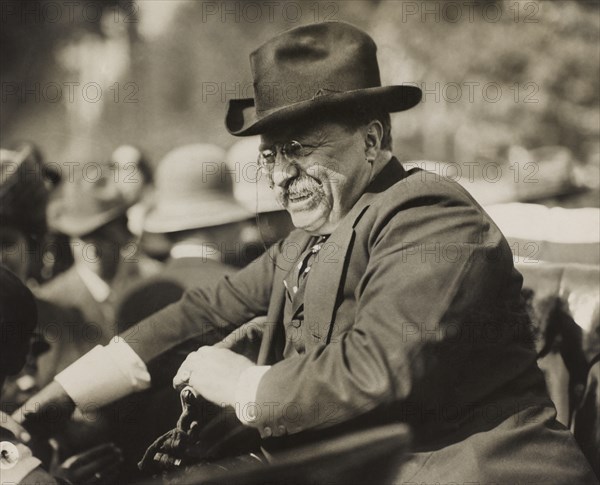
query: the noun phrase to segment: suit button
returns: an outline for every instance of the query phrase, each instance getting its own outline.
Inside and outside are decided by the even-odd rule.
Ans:
[[[295,328],[299,328],[301,326],[302,322],[302,321],[298,319],[295,319],[291,321],[291,325]]]
[[[270,427],[266,426],[263,430],[263,437],[271,437],[273,433],[272,434],[272,430]]]
[[[286,427],[282,425],[279,425],[278,428],[278,436],[282,436],[286,434]]]

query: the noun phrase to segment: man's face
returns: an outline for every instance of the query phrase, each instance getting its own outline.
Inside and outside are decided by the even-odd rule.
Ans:
[[[330,234],[358,200],[371,179],[372,165],[366,161],[364,129],[351,130],[339,124],[330,122],[317,122],[310,127],[290,126],[276,132],[262,135],[261,151],[269,148],[278,151],[274,161],[267,171],[273,183],[273,188],[278,201],[289,213],[295,226],[314,234]],[[281,154],[282,145],[288,154]],[[301,146],[300,150],[293,142],[298,142]]]

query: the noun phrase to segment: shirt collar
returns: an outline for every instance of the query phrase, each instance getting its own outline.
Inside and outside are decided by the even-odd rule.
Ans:
[[[75,269],[86,287],[92,296],[97,302],[101,303],[107,300],[111,292],[110,286],[101,278],[87,267],[84,265],[76,264]]]
[[[200,258],[203,260],[208,260],[220,261],[221,257],[221,253],[215,247],[215,245],[206,243],[200,243],[188,241],[176,244],[170,249],[170,257],[173,259],[178,259],[191,257],[196,258]]]

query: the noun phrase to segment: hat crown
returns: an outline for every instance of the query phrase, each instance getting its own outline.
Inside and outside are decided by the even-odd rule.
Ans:
[[[95,164],[92,169],[74,170],[72,180],[65,179],[62,188],[60,192],[60,196],[63,200],[71,209],[92,214],[122,204],[123,197],[112,177],[115,172],[111,168],[108,164]]]
[[[160,161],[156,174],[156,184],[157,190],[156,195],[158,200],[179,200],[192,196],[196,198],[204,193],[209,198],[211,192],[233,197],[233,192],[231,176],[227,171],[223,169],[225,162],[225,151],[218,146],[207,144],[190,144],[172,150]]]
[[[160,163],[156,173],[156,190],[154,203],[150,210],[144,223],[144,231],[154,233],[164,233],[203,228],[242,221],[249,218],[251,214],[235,201],[233,194],[232,177],[225,164],[225,151],[218,146],[207,144],[193,144],[177,148],[168,153]]]
[[[70,176],[64,179],[51,197],[47,212],[49,225],[54,229],[73,236],[77,236],[91,232],[113,219],[125,213],[131,204],[120,189],[119,173],[109,161],[101,163],[85,164],[75,168]]]
[[[305,119],[316,114],[325,115],[344,109],[355,110],[359,105],[389,113],[410,109],[421,100],[422,92],[417,86],[400,85],[382,86],[376,54],[376,45],[370,36],[352,25],[342,22],[325,22],[300,27],[284,32],[264,44],[252,53],[250,58],[254,84],[254,98],[246,98],[229,100],[225,124],[228,131],[235,136],[247,136],[265,133],[293,119]]]
[[[291,29],[265,43],[251,54],[250,59],[254,82],[256,111],[260,113],[293,103],[309,100],[326,94],[345,92],[381,86],[375,43],[369,35],[352,25],[342,22],[326,22]]]

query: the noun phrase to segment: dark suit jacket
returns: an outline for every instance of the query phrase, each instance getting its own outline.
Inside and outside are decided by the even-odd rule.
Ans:
[[[95,300],[74,266],[34,290],[37,301],[38,315],[38,330],[50,345],[50,350],[39,356],[37,363],[38,373],[36,379],[42,388],[59,372],[97,345],[106,345],[120,330],[116,320],[116,305],[121,295],[131,285],[147,274],[156,271],[155,263],[151,263],[147,259],[138,256],[136,260],[124,261],[120,264],[118,271],[110,286],[111,292],[108,299],[102,302]]]
[[[130,346],[148,363],[192,336],[210,344],[251,318],[266,313],[270,324],[265,333],[259,363],[275,364],[261,379],[257,399],[260,408],[257,426],[263,438],[281,443],[285,435],[318,437],[332,430],[397,420],[412,424],[416,453],[410,465],[401,469],[398,476],[403,480],[427,481],[435,477],[468,479],[525,480],[549,468],[519,468],[515,475],[507,475],[512,461],[497,469],[494,443],[509,440],[502,447],[523,444],[530,453],[519,451],[526,461],[541,452],[539,462],[558,459],[568,473],[587,468],[566,429],[556,430],[551,406],[532,346],[530,331],[520,298],[522,278],[514,268],[511,251],[501,232],[468,193],[456,183],[421,170],[406,172],[394,158],[384,169],[326,242],[307,279],[303,325],[298,327],[282,321],[285,290],[282,281],[308,243],[310,235],[298,230],[234,276],[189,291],[181,301],[139,324]],[[305,353],[281,360],[286,339],[303,339]],[[527,428],[515,418],[523,413],[537,422]],[[424,474],[424,463],[438,461],[433,474]],[[546,445],[540,449],[525,437],[525,432]],[[483,436],[485,445],[471,446],[470,438]],[[561,481],[580,478],[578,474],[555,475]]]
[[[122,328],[127,328],[133,324],[137,323],[170,304],[178,301],[186,290],[202,284],[206,281],[214,281],[239,269],[237,268],[208,259],[199,257],[170,258],[158,274],[132,285],[123,295],[117,306],[117,321]]]

